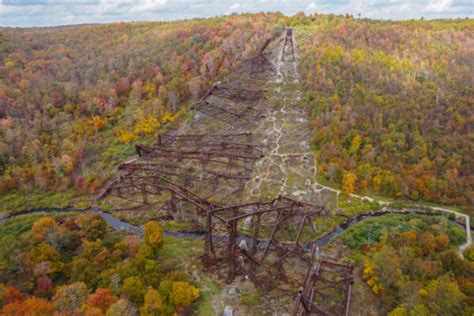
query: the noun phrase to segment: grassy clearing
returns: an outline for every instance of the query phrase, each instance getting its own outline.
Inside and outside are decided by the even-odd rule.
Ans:
[[[208,278],[204,277],[198,285],[201,290],[201,295],[199,300],[196,305],[192,314],[195,315],[204,316],[215,315],[214,305],[212,300],[213,296],[219,295],[222,291],[222,287],[216,282]]]
[[[144,224],[153,219],[156,218],[156,212],[145,209],[141,209],[133,211],[115,211],[107,210],[103,208],[103,210],[108,212],[115,216],[116,217],[128,223],[138,226],[144,225]]]
[[[241,294],[241,300],[243,304],[250,307],[258,305],[261,303],[261,298],[263,293],[259,290],[258,289],[254,291],[246,291]]]
[[[168,220],[170,221],[166,221],[163,225],[164,229],[168,231],[185,232],[195,232],[204,229],[199,225],[192,221],[179,222],[172,220]]]
[[[16,213],[22,211],[37,209],[55,209],[53,208],[61,209],[70,207],[75,208],[86,208],[90,206],[89,198],[72,191],[68,191],[64,192],[54,192],[32,193],[23,193],[13,192],[0,197],[0,212],[7,213]]]
[[[373,211],[379,210],[381,207],[379,203],[375,201],[371,202],[367,200],[355,198],[343,198],[342,195],[339,204],[339,208],[345,216],[354,216],[360,214],[367,213]]]
[[[334,216],[336,217],[319,217],[314,220],[316,224],[318,231],[318,235],[322,235],[331,231],[343,223],[346,219],[343,217]]]
[[[197,270],[200,264],[197,258],[202,253],[203,245],[203,241],[199,239],[185,239],[165,236],[165,240],[161,255],[165,259],[167,264],[173,264],[178,265],[184,263],[189,268],[193,270]],[[190,314],[204,316],[215,315],[212,298],[217,295],[223,290],[219,283],[201,274],[201,279],[197,284],[201,291],[200,299],[195,303],[193,305]]]
[[[202,253],[203,245],[203,241],[199,239],[183,238],[179,238],[168,236],[163,237],[165,240],[163,248],[161,251],[161,255],[171,260],[175,260],[179,262],[185,259],[187,261],[192,260],[189,258],[194,258]]]

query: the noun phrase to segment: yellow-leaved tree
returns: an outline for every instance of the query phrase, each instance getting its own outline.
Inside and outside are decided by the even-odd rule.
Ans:
[[[179,309],[185,308],[200,297],[200,290],[187,282],[177,281],[178,282],[173,282],[172,287],[170,298],[173,305],[174,305]]]
[[[147,223],[146,223],[144,227],[144,233],[145,243],[150,246],[153,250],[155,252],[163,246],[163,230],[161,226],[156,222],[155,221],[151,221]]]
[[[148,287],[147,291],[144,298],[144,303],[140,310],[140,314],[143,316],[147,316],[160,315],[163,310],[163,304],[159,291],[151,287]]]
[[[355,185],[357,178],[357,177],[354,173],[350,172],[347,172],[344,176],[342,185],[343,187],[344,192],[348,193],[346,194],[351,194],[355,192]]]
[[[136,135],[132,132],[122,129],[121,128],[118,132],[118,140],[122,143],[127,144],[134,141],[138,140],[138,136]]]
[[[377,281],[372,263],[371,262],[367,260],[364,264],[364,269],[363,273],[364,279],[366,279],[367,284],[371,287],[372,291],[377,294],[380,293],[383,288],[382,287]]]

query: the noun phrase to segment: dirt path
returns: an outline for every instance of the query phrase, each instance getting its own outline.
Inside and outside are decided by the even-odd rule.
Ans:
[[[311,127],[308,119],[309,115],[304,109],[297,106],[302,94],[298,89],[297,59],[293,55],[285,40],[285,34],[283,34],[272,48],[271,61],[276,72],[268,79],[267,88],[268,92],[265,117],[253,132],[257,141],[264,145],[264,158],[257,162],[252,176],[252,180],[247,183],[246,188],[249,196],[274,197],[281,194],[306,197],[309,188],[316,180],[316,170],[314,156],[310,149],[308,139],[311,133]]]

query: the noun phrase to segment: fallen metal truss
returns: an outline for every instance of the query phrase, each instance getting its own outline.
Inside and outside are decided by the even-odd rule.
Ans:
[[[250,77],[258,79],[267,77],[269,73],[270,74],[274,73],[275,70],[272,64],[264,54],[264,51],[270,43],[272,39],[267,39],[254,57],[249,60],[250,69],[249,73]]]
[[[232,100],[241,101],[252,101],[250,102],[258,101],[264,98],[263,94],[264,90],[256,89],[255,90],[246,88],[242,86],[232,85],[225,85],[219,82],[215,82],[211,87],[201,99],[202,100],[206,99],[207,97],[211,95]]]
[[[171,195],[167,202],[171,211],[175,211],[175,206],[178,201],[188,202],[195,206],[198,213],[203,214],[214,204],[187,189],[186,188],[159,175],[149,175],[151,176],[136,175],[135,170],[127,174],[122,175],[116,180],[112,181],[108,187],[104,191],[100,197],[108,195],[117,197],[139,205],[146,204],[156,204],[150,201],[150,196],[162,196],[166,194]]]
[[[292,312],[296,316],[315,314],[322,315],[348,315],[351,292],[353,267],[320,258],[314,239],[317,230],[315,218],[330,215],[323,207],[282,196],[270,200],[227,206],[214,202],[216,197],[231,196],[241,191],[250,179],[255,161],[263,157],[262,146],[253,143],[251,132],[215,135],[161,135],[154,146],[137,144],[135,157],[119,165],[117,177],[108,184],[99,197],[112,196],[132,202],[138,206],[158,204],[174,219],[190,218],[178,214],[182,209],[191,210],[202,225],[205,221],[206,231],[204,253],[202,260],[205,269],[213,271],[230,283],[239,275],[251,280],[257,287],[270,290],[286,283],[293,296],[299,288]],[[260,100],[264,99],[264,89],[254,90],[239,86],[232,86],[215,83],[193,108],[208,117],[228,123],[234,129],[264,118],[259,107]],[[272,40],[268,39],[254,56],[243,65],[243,72],[249,74],[251,79],[268,78],[268,74],[276,71],[263,52]],[[291,58],[295,60],[292,28],[287,28],[282,52],[281,61]],[[299,155],[288,156],[290,161]]]
[[[304,283],[299,292],[295,300],[292,316],[313,315],[349,315],[350,305],[350,301],[353,281],[353,266],[349,264],[343,264],[328,260],[320,259],[316,263],[308,269]]]
[[[139,204],[151,204],[150,196],[160,196],[165,192],[171,193],[173,198],[178,198],[192,203],[203,211],[207,211],[210,197],[221,189],[225,189],[235,192],[242,190],[245,184],[250,178],[254,161],[261,158],[263,154],[259,146],[252,143],[252,133],[242,133],[240,134],[212,135],[162,135],[155,146],[136,145],[137,156],[119,165],[119,173],[118,178],[110,183],[101,196],[112,195]],[[209,190],[209,195],[201,198],[196,192],[201,188]]]
[[[312,265],[312,258],[305,249],[306,248],[305,239],[310,238],[316,232],[315,217],[327,215],[325,210],[315,205],[280,196],[273,200],[212,209],[207,214],[207,231],[204,256],[202,257],[204,266],[208,269],[221,270],[227,270],[227,282],[232,282],[237,275],[243,275],[251,280],[257,286],[268,290],[274,288],[281,282],[292,284],[297,287],[302,284],[301,275],[291,270],[302,262],[307,264],[309,269]]]
[[[193,109],[202,113],[209,117],[222,121],[230,125],[235,126],[255,122],[264,117],[262,114],[262,110],[258,109],[254,104],[263,98],[263,90],[253,90],[235,86],[227,86],[216,82],[209,90],[201,99],[201,100],[193,105]]]

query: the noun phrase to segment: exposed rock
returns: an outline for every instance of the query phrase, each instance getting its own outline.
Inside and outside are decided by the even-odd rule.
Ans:
[[[250,216],[244,219],[243,225],[244,229],[248,230],[249,229],[251,228],[252,224],[252,217]]]
[[[199,120],[204,117],[204,116],[205,115],[200,112],[196,112],[194,115],[194,119],[197,120]]]
[[[228,293],[230,296],[234,296],[238,295],[238,293],[239,291],[237,287],[230,287],[230,289],[229,289]]]
[[[245,240],[241,240],[239,244],[239,248],[246,250],[248,250],[248,246]]]
[[[234,316],[234,311],[232,307],[230,306],[225,306],[223,314],[223,316]]]

